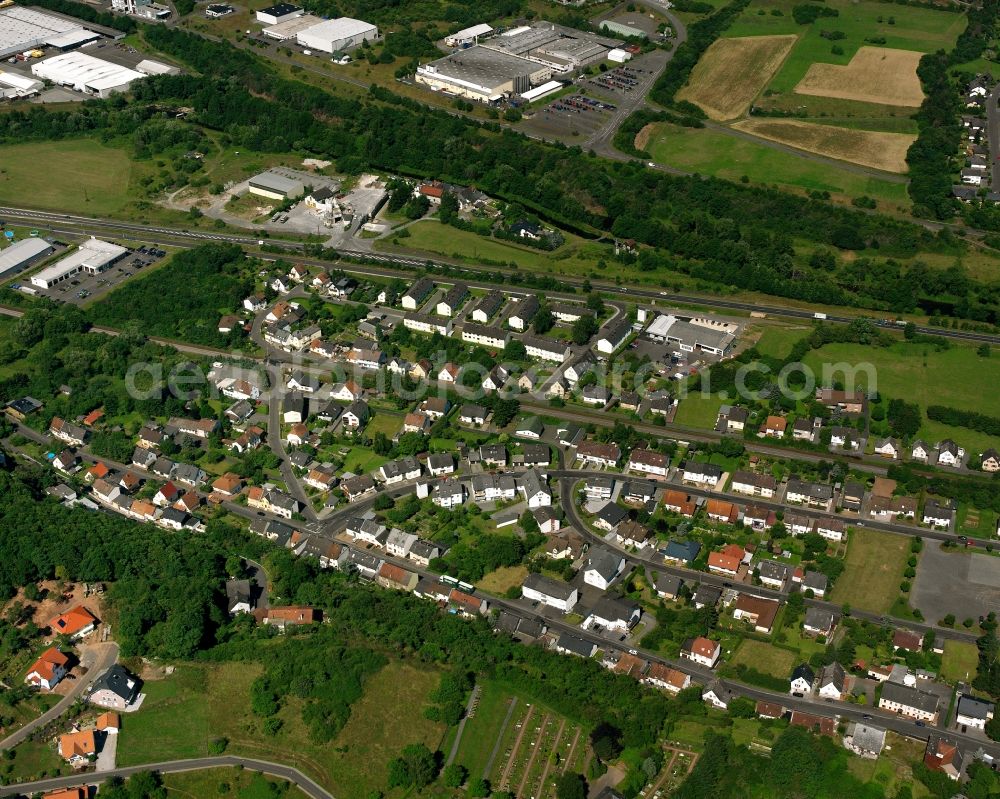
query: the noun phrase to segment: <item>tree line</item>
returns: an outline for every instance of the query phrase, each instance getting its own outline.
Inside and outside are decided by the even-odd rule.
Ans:
[[[995,436],[1000,436],[1000,418],[973,411],[969,411],[938,405],[932,405],[927,407],[927,415],[930,420],[939,422],[952,426],[964,427],[986,433]]]

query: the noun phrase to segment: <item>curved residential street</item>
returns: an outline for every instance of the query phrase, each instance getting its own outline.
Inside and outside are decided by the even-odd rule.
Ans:
[[[9,735],[0,742],[0,751],[13,748],[26,739],[37,729],[56,719],[71,706],[94,681],[111,667],[117,660],[119,649],[117,644],[113,642],[90,645],[81,653],[81,665],[87,669],[87,673],[77,679],[71,691],[60,700],[53,708]]]
[[[0,786],[0,797],[28,796],[37,793],[79,786],[99,784],[111,777],[126,778],[138,772],[152,771],[161,774],[168,774],[224,767],[235,767],[248,769],[284,779],[295,784],[311,799],[334,799],[333,795],[295,768],[262,760],[233,756],[221,756],[184,760],[167,761],[116,769],[98,774],[92,773],[29,782],[18,785]]]

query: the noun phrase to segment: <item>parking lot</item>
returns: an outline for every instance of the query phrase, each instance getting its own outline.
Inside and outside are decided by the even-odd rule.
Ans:
[[[624,65],[590,78],[589,83],[593,86],[615,94],[624,95],[639,92],[644,94],[652,79],[651,74],[642,68]]]
[[[1000,612],[1000,560],[991,555],[979,554],[953,549],[944,550],[937,542],[928,542],[921,554],[910,602],[921,611],[929,622],[936,622],[950,613],[960,622],[968,617],[977,618],[990,612]]]
[[[11,287],[20,286],[29,287],[34,290],[36,296],[44,296],[54,300],[76,304],[91,302],[117,287],[139,271],[159,261],[167,255],[166,251],[147,247],[142,247],[132,251],[120,261],[105,272],[94,275],[81,273],[46,290],[32,285],[29,276],[19,280]]]

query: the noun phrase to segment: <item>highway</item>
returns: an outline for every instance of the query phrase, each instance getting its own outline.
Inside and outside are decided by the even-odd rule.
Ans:
[[[0,207],[0,218],[9,218],[23,224],[50,228],[53,232],[77,235],[108,231],[118,235],[126,233],[132,238],[145,243],[183,247],[212,241],[233,243],[256,248],[261,242],[293,252],[301,251],[305,245],[295,242],[245,235],[181,230],[109,219],[57,213],[12,207]],[[328,268],[334,266],[348,273],[374,277],[409,277],[413,271],[429,264],[435,267],[473,273],[477,282],[490,287],[511,291],[511,285],[491,284],[478,279],[482,271],[513,275],[516,270],[492,266],[477,268],[440,259],[372,252],[361,249],[341,248],[337,251],[343,256],[382,264],[382,268],[354,263],[332,262],[299,256],[295,259],[304,264]],[[702,307],[718,312],[764,313],[768,315],[801,320],[815,320],[815,311],[805,309],[727,299],[708,295],[704,296],[630,286],[623,286],[607,280],[590,280],[593,289],[611,293],[627,293],[630,300],[640,299],[665,305],[674,303]],[[917,326],[917,332],[966,341],[1000,343],[1000,335],[922,326]],[[826,312],[825,322],[845,324],[853,321],[858,317]],[[566,299],[579,298],[579,293],[547,290],[546,294],[554,298]],[[560,276],[560,282],[575,288],[582,287],[586,279]]]

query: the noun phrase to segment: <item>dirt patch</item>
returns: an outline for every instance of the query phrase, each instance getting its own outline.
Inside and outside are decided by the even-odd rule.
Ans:
[[[81,604],[100,619],[102,610],[99,596],[93,594],[85,598],[83,584],[79,583],[69,583],[63,586],[63,592],[58,591],[58,584],[54,581],[44,581],[38,585],[42,593],[42,600],[30,601],[25,598],[23,589],[19,590],[16,596],[3,606],[4,613],[14,604],[19,603],[32,607],[32,621],[40,628],[45,628],[52,619],[71,608]]]
[[[924,96],[916,70],[923,53],[913,51],[865,46],[860,48],[848,65],[817,63],[812,64],[804,77],[795,88],[795,93],[906,107],[918,107],[923,102]]]
[[[858,130],[791,120],[755,118],[741,121],[732,126],[736,129],[809,152],[890,172],[903,173],[907,172],[906,153],[916,137],[912,135]]]
[[[694,68],[687,84],[677,95],[677,99],[690,101],[702,108],[711,119],[722,121],[735,119],[742,115],[775,74],[797,40],[797,35],[774,35],[768,36],[725,38],[716,40],[705,52]]]
[[[634,143],[635,148],[640,151],[645,150],[656,128],[655,123],[651,123],[644,126],[638,133],[635,138]]]

